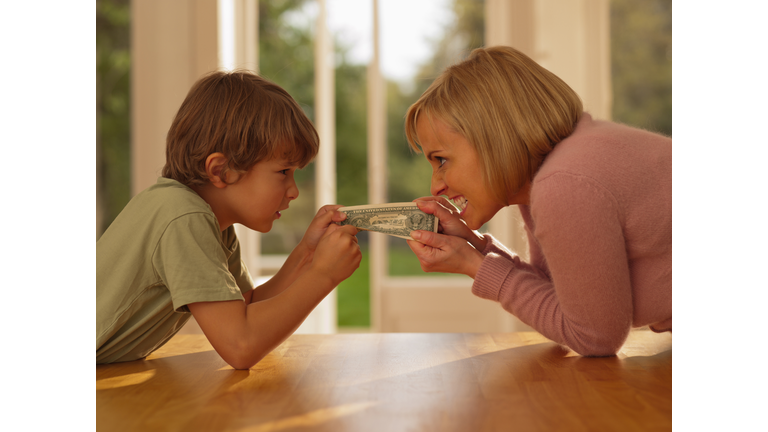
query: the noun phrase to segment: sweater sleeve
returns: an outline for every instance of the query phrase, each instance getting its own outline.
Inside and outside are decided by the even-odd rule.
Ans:
[[[517,255],[513,253],[489,233],[482,234],[487,241],[486,248],[480,252],[484,255],[486,255],[490,253],[494,253],[502,256],[509,260],[513,260]]]
[[[537,179],[531,202],[531,217],[535,224],[533,233],[546,263],[549,275],[543,270],[521,261],[518,257],[509,258],[494,252],[487,253],[473,284],[473,293],[481,297],[500,302],[503,308],[513,314],[551,340],[566,345],[582,355],[598,356],[615,354],[625,341],[631,327],[632,317],[632,299],[629,272],[620,211],[613,196],[595,181],[587,177],[563,173],[556,173],[544,179]]]

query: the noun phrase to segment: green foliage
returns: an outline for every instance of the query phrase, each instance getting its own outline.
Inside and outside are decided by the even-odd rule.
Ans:
[[[388,239],[389,246],[388,250],[389,268],[389,274],[392,276],[435,276],[435,273],[427,273],[422,270],[419,262],[415,255],[404,240],[398,238],[392,237]],[[445,276],[443,273],[439,276]]]
[[[409,202],[416,198],[430,195],[431,168],[425,158],[411,150],[406,139],[404,129],[404,115],[410,105],[417,99],[418,95],[410,94],[406,95],[402,93],[400,86],[395,83],[387,83],[387,138],[388,202]]]
[[[407,142],[404,129],[404,117],[407,110],[446,67],[465,58],[472,49],[482,46],[484,42],[484,2],[480,0],[454,0],[452,7],[455,18],[444,30],[445,37],[434,41],[433,56],[422,64],[414,80],[415,84],[411,92],[403,93],[401,87],[392,82],[387,85],[387,132],[388,154],[388,198],[390,202],[411,201],[419,196],[430,196],[431,169],[425,158],[412,151]],[[419,267],[411,266],[408,274],[423,274]]]
[[[130,200],[130,64],[129,35],[130,13],[129,0],[97,0],[96,5],[96,80],[97,196],[97,239]]]
[[[349,278],[340,283],[337,289],[337,325],[341,327],[370,327],[370,297],[369,282],[370,278],[369,251],[366,246],[361,246],[362,258],[360,266]]]
[[[301,8],[309,1],[305,0],[284,0],[280,1],[259,1],[259,74],[283,87],[302,107],[310,119],[314,120],[314,54],[312,28],[306,25],[302,26],[297,17]]]
[[[484,37],[485,27],[485,0],[453,0],[452,8],[456,19],[444,32],[445,36],[441,39],[434,41],[434,48],[432,58],[425,60],[419,69],[415,78],[416,86],[413,96],[414,102],[429,86],[439,74],[448,67],[462,60],[468,56],[472,49],[482,47],[485,43]]]
[[[260,74],[282,86],[298,101],[310,119],[314,120],[314,55],[313,22],[308,22],[308,16],[302,8],[309,3],[305,0],[291,0],[280,2],[259,2],[260,32],[259,42],[260,64]],[[346,61],[348,48],[336,43],[337,66],[335,70],[337,202],[346,205],[367,204],[367,111],[366,98],[360,96],[366,94],[366,66],[354,65]],[[300,195],[270,232],[263,235],[263,253],[287,254],[295,247],[315,213],[315,198],[314,163],[296,173]]]
[[[337,175],[337,202],[346,206],[368,204],[367,191],[368,186],[367,169],[367,97],[360,97],[367,94],[366,66],[349,64],[346,59],[346,49],[340,46],[337,50],[340,61],[337,65],[335,73],[336,123],[336,153]]]
[[[672,136],[672,0],[648,0],[644,1],[624,0],[611,0],[611,54],[613,93],[613,118],[616,121]]]
[[[308,117],[314,121],[314,51],[311,25],[301,22],[301,10],[309,2],[305,0],[284,0],[282,1],[259,1],[259,74],[283,87],[300,105]],[[273,229],[262,236],[262,254],[288,254],[297,245],[315,213],[315,197],[314,164],[311,164],[296,173],[296,179],[299,190],[299,196],[283,214],[282,218],[273,225]]]

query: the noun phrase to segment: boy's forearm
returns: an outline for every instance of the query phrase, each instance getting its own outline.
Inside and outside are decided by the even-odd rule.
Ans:
[[[258,302],[247,305],[246,312],[247,346],[251,354],[250,359],[247,363],[253,362],[253,365],[278,346],[288,337],[293,334],[312,311],[335,287],[330,279],[321,275],[306,271],[298,276],[290,286],[274,297]]]
[[[304,245],[299,245],[290,256],[272,283],[263,287],[264,297],[255,296],[250,304],[240,301],[205,302],[189,304],[190,309],[211,343],[222,358],[235,368],[249,368],[274,349],[296,330],[312,311],[340,282],[348,277],[359,265],[361,256],[357,240],[354,236],[356,229],[350,226],[332,227],[320,245],[319,254],[314,255]]]
[[[210,302],[193,303],[188,306],[214,348],[225,361],[236,369],[247,369],[254,365],[281,343],[297,329],[310,313],[335,286],[335,282],[327,276],[312,270],[304,272],[286,289],[279,294],[264,300],[249,304],[238,301]]]
[[[313,253],[308,251],[299,245],[290,254],[283,265],[277,273],[265,283],[255,288],[252,293],[249,304],[271,298],[281,293],[297,279],[308,267],[311,264]]]

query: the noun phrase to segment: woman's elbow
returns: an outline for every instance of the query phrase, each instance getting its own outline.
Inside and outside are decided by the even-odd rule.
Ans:
[[[580,355],[587,357],[604,357],[616,355],[620,350],[624,344],[629,333],[627,328],[627,331],[623,331],[605,332],[587,337],[576,338],[576,342],[571,348]]]
[[[606,357],[613,356],[617,354],[622,345],[617,346],[611,344],[601,345],[585,347],[573,350],[585,357]]]

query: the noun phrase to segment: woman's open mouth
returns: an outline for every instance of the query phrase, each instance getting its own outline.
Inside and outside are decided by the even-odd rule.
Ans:
[[[456,197],[451,200],[454,205],[460,210],[460,213],[463,213],[466,208],[468,204],[468,200],[464,197],[462,196],[458,196],[460,197]]]

